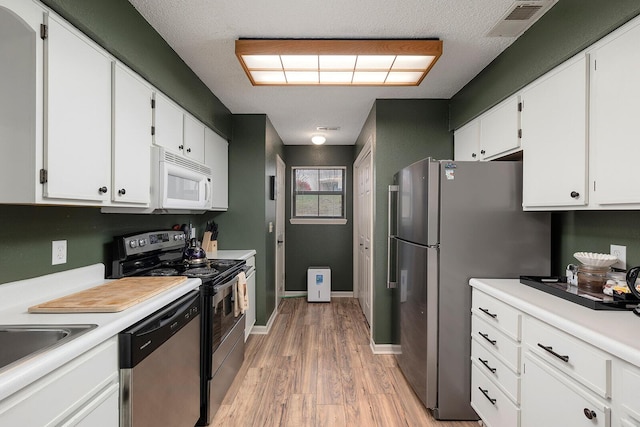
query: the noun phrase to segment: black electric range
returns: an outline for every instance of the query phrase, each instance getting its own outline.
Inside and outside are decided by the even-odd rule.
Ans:
[[[192,278],[200,278],[205,286],[212,286],[211,292],[215,292],[215,287],[224,283],[235,276],[246,268],[246,262],[242,260],[210,259],[200,265],[192,266],[184,263],[182,259],[183,251],[188,241],[183,231],[167,230],[131,234],[114,238],[111,278],[118,278],[134,276],[186,276]]]
[[[138,233],[116,237],[113,244],[113,258],[111,268],[111,278],[118,278],[134,276],[184,276],[201,279],[202,283],[200,290],[201,299],[200,380],[200,418],[197,425],[208,425],[218,409],[225,394],[244,359],[244,335],[245,315],[236,313],[234,306],[237,296],[236,287],[239,273],[246,270],[246,260],[210,259],[194,267],[183,262],[182,255],[188,240],[184,232],[172,230]]]

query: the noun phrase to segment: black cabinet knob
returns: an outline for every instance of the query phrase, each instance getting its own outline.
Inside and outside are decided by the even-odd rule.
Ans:
[[[118,193],[121,197],[122,196],[126,194],[126,189],[123,188],[119,190]]]
[[[476,158],[477,156],[477,154],[476,153],[472,153],[472,158]]]
[[[179,145],[178,149],[179,148],[181,150],[183,150],[184,146],[185,145]]]
[[[188,154],[189,153],[191,152],[191,148],[189,148],[186,150]]]
[[[570,194],[571,197],[575,199],[579,198],[580,194],[578,192],[574,191],[573,190]]]
[[[486,152],[484,149],[483,150],[482,149],[480,153],[484,155]]]
[[[597,416],[596,412],[588,408],[584,408],[583,412],[584,412],[585,417],[590,420],[596,418]]]
[[[106,186],[105,186],[98,188],[98,192],[101,194],[103,194],[107,193],[108,189]]]

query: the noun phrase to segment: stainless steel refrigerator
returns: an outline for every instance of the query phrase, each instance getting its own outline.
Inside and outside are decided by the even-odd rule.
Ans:
[[[550,216],[546,212],[522,212],[522,162],[461,162],[426,159],[404,168],[395,175],[395,184],[389,191],[397,191],[395,207],[395,225],[391,223],[390,242],[395,249],[396,259],[389,282],[395,284],[399,304],[400,354],[395,355],[402,372],[426,407],[432,409],[435,418],[446,420],[473,420],[478,418],[470,404],[471,363],[470,359],[471,337],[471,289],[468,283],[470,278],[513,278],[522,275],[546,275],[550,273]]]

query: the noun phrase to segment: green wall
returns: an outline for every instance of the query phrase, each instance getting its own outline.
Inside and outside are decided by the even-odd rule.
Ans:
[[[455,129],[537,78],[563,61],[569,58],[640,13],[640,3],[636,0],[561,0],[533,26],[452,98],[450,128]],[[553,241],[552,268],[554,274],[563,274],[567,264],[577,262],[572,253],[579,251],[590,251],[608,253],[610,244],[621,244],[627,246],[627,266],[640,265],[640,211],[571,211],[553,213]]]
[[[285,228],[286,242],[285,247],[286,291],[307,291],[307,267],[312,266],[330,266],[332,291],[353,291],[353,178],[354,146],[327,146],[287,145],[284,150],[287,161],[286,180],[286,203]],[[346,209],[347,225],[290,224],[292,210],[290,195],[292,191],[291,168],[297,166],[333,166],[346,167]]]
[[[453,157],[452,133],[448,130],[449,100],[433,100],[416,99],[412,100],[377,100],[356,143],[356,149],[359,153],[370,137],[374,142],[373,150],[374,176],[374,210],[373,297],[373,340],[377,344],[397,343],[394,307],[394,291],[386,288],[387,248],[387,202],[388,186],[393,183],[393,175],[402,168],[418,160],[428,157],[439,159],[449,159]]]
[[[451,99],[451,129],[456,129],[577,53],[640,13],[640,2],[636,0],[560,0],[538,21]]]
[[[269,175],[275,175],[276,155],[284,158],[282,142],[266,115],[234,115],[232,120],[233,142],[229,147],[229,208],[227,212],[204,214],[205,219],[213,219],[218,223],[220,232],[218,240],[219,249],[253,249],[257,250],[256,259],[256,325],[265,325],[275,308],[275,233],[269,231],[268,222],[275,222],[275,202],[269,199]]]
[[[143,215],[101,214],[98,208],[0,205],[0,217],[6,225],[0,228],[0,283],[24,279],[101,262],[108,264],[111,258],[111,244],[113,236],[150,229],[166,229],[177,223],[190,223],[204,225],[204,215]],[[85,32],[114,55],[132,68],[204,122],[224,135],[231,136],[231,113],[204,85],[176,54],[126,0],[46,0],[43,2]],[[67,240],[68,252],[68,263],[56,266],[51,265],[51,240]]]
[[[108,51],[214,130],[228,139],[231,134],[231,113],[183,61],[127,0],[42,0],[42,2],[80,29]]]
[[[6,225],[0,228],[0,283],[15,281],[102,262],[107,266],[107,274],[110,270],[110,266],[113,236],[155,229],[168,229],[175,224],[190,223],[195,224],[199,216],[189,215],[151,215],[101,214],[99,208],[73,207],[31,206],[0,205],[0,220]],[[51,266],[51,244],[52,240],[67,240],[67,264]]]

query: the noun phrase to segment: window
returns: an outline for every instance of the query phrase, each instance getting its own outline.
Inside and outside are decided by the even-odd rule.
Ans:
[[[346,223],[345,192],[346,168],[342,167],[292,167],[292,223]]]

